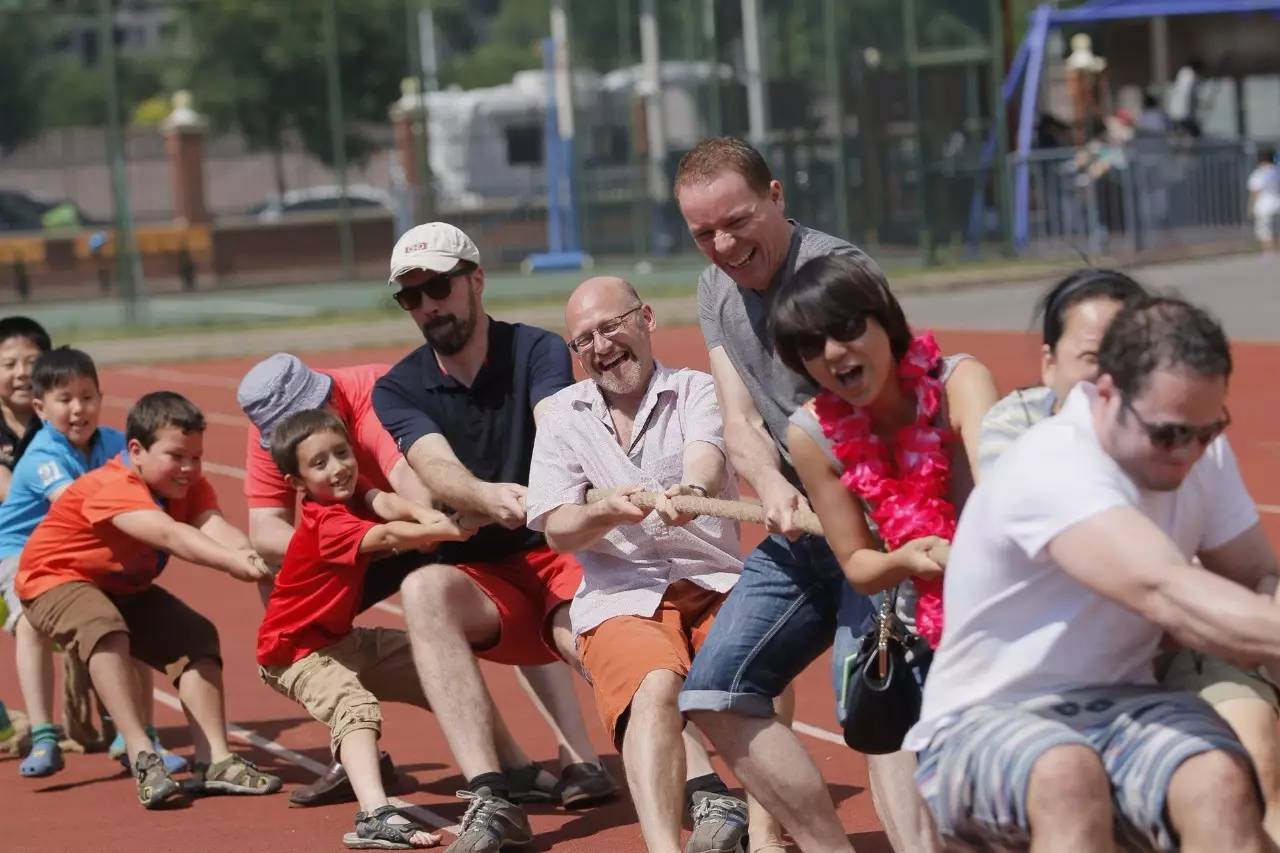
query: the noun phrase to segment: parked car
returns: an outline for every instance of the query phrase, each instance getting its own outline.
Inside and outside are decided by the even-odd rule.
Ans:
[[[45,199],[17,190],[0,189],[0,231],[37,231],[49,228],[67,228],[89,224],[93,221],[71,201]]]
[[[249,208],[245,213],[264,221],[275,221],[286,215],[298,213],[337,211],[340,204],[341,188],[335,185],[326,185],[288,191],[282,196],[274,196]],[[394,207],[389,193],[376,187],[356,184],[347,186],[347,204],[351,210],[381,209],[390,212]]]

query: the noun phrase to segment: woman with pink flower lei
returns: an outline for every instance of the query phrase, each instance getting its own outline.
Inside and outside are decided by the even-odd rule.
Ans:
[[[990,370],[968,355],[943,356],[930,332],[913,335],[900,306],[874,262],[832,255],[807,262],[771,305],[769,321],[777,355],[792,370],[812,378],[821,390],[792,416],[787,441],[793,463],[852,589],[864,594],[898,590],[898,615],[936,648],[942,632],[942,577],[958,514],[973,487],[982,418],[999,397]],[[894,791],[898,797],[876,796],[876,807],[896,850],[902,837],[921,837],[927,815],[914,795],[912,753],[868,757],[873,793]],[[843,626],[837,636],[834,657],[836,667],[857,650],[860,626]]]

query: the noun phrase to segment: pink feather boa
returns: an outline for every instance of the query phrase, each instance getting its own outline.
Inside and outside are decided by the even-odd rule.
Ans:
[[[950,475],[952,431],[934,425],[942,400],[943,384],[936,376],[942,355],[933,335],[927,332],[914,338],[898,367],[898,380],[903,393],[916,399],[917,419],[894,435],[892,460],[882,440],[874,433],[869,414],[825,390],[815,397],[813,407],[826,437],[832,442],[834,454],[845,466],[841,481],[870,507],[870,515],[886,548],[891,551],[914,539],[934,535],[951,542],[956,528],[956,510],[947,497]],[[918,595],[916,621],[918,632],[936,649],[942,633],[941,581],[914,580]]]

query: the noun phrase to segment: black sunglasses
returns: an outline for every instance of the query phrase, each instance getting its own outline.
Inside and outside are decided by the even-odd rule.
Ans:
[[[867,315],[858,314],[846,318],[843,322],[819,331],[807,332],[793,336],[794,345],[797,353],[802,360],[811,360],[821,356],[829,338],[844,342],[856,340],[867,331]]]
[[[1231,424],[1230,412],[1224,406],[1224,418],[1203,426],[1169,422],[1151,423],[1142,418],[1129,401],[1125,400],[1123,405],[1135,418],[1146,433],[1153,446],[1166,451],[1170,451],[1184,447],[1194,441],[1198,441],[1203,446],[1207,446]]]
[[[433,300],[438,301],[446,299],[451,293],[453,279],[466,273],[462,270],[456,268],[448,272],[431,277],[421,284],[405,287],[393,294],[393,298],[403,310],[410,311],[417,309],[421,304],[424,295]]]

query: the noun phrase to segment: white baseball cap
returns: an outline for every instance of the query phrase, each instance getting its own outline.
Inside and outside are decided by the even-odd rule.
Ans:
[[[477,246],[463,231],[452,225],[442,222],[430,222],[413,227],[403,234],[396,243],[391,254],[389,283],[393,286],[398,286],[396,279],[409,271],[420,269],[443,273],[453,269],[459,261],[467,261],[480,265],[480,255]]]

